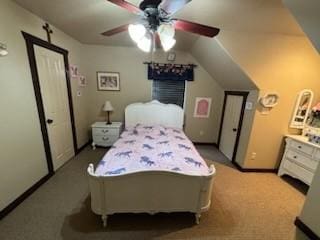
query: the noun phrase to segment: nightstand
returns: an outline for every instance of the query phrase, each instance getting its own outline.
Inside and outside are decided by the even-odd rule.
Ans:
[[[114,123],[108,125],[104,122],[97,122],[92,125],[92,137],[93,139],[92,146],[94,150],[97,147],[95,146],[109,147],[113,145],[118,139],[122,131],[122,125],[124,125],[120,122],[112,122]]]

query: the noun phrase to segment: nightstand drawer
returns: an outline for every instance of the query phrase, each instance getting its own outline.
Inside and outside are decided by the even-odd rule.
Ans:
[[[318,165],[318,161],[316,161],[310,158],[304,156],[293,151],[289,150],[285,156],[293,161],[298,163],[298,164],[303,166],[307,168],[312,171],[315,171]]]
[[[309,185],[311,184],[314,174],[311,172],[301,167],[294,163],[289,160],[288,160],[284,162],[284,168],[288,170],[290,172],[296,177],[300,179]]]
[[[95,135],[100,135],[119,136],[120,132],[120,129],[118,128],[93,128],[92,130],[92,134]]]
[[[290,144],[290,148],[295,149],[293,150],[300,151],[300,152],[310,155],[311,157],[314,152],[314,147],[306,145],[306,144],[301,143],[297,141],[291,141]]]
[[[93,138],[93,140],[96,145],[103,146],[111,146],[117,141],[118,137],[119,136],[107,136],[99,135],[95,135]]]

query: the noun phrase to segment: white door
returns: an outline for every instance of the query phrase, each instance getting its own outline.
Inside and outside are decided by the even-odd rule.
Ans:
[[[47,126],[50,146],[53,164],[55,170],[62,166],[66,162],[74,156],[73,138],[71,125],[69,104],[66,78],[64,60],[63,55],[39,46],[34,46],[40,86]]]
[[[219,147],[220,151],[230,160],[232,160],[237,136],[242,107],[243,101],[244,96],[231,95],[227,95],[227,96],[224,115]]]

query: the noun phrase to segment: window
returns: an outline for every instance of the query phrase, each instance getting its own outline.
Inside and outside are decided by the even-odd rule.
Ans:
[[[185,81],[175,81],[153,80],[153,84],[152,95],[153,100],[157,100],[163,103],[170,104],[175,104],[181,106],[183,109],[184,105],[185,87],[186,84]]]

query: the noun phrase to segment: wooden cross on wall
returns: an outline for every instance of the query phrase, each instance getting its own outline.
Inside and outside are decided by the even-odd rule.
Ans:
[[[45,25],[43,27],[44,30],[46,31],[47,35],[48,42],[51,43],[51,34],[53,33],[52,29],[51,29],[49,24],[47,23],[45,23]]]

